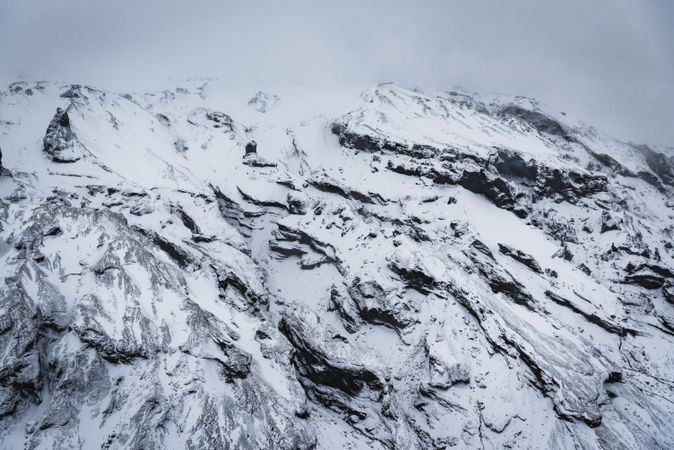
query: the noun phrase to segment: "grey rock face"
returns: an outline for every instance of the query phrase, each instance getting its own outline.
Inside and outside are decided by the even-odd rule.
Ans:
[[[48,127],[43,140],[44,150],[54,162],[63,163],[68,163],[78,161],[83,155],[83,151],[74,133],[71,128],[69,113],[70,107],[64,109],[58,108],[53,118]]]
[[[241,336],[189,298],[180,258],[162,254],[180,251],[187,260],[197,258],[178,243],[168,251],[164,243],[170,240],[153,233],[136,231],[123,216],[109,211],[75,208],[59,200],[37,206],[28,226],[15,245],[22,252],[13,267],[16,272],[2,292],[2,342],[7,350],[0,362],[3,418],[29,414],[34,404],[47,407],[27,439],[30,446],[65,448],[82,440],[82,404],[101,404],[87,419],[108,426],[110,431],[90,436],[110,447],[160,448],[171,439],[184,439],[186,449],[221,446],[232,448],[311,448],[316,439],[289,411],[281,412],[288,407],[259,376],[251,373],[252,357],[236,345]],[[62,257],[67,240],[91,240],[95,244],[90,250],[80,249],[77,273]],[[196,406],[198,413],[187,429],[170,438],[162,429],[172,423],[184,427],[179,417]],[[177,301],[183,330],[172,328],[168,303]],[[62,293],[73,277],[79,280],[67,299]],[[248,428],[261,419],[267,425],[262,433]],[[207,385],[233,386],[218,390],[208,389]],[[58,218],[58,231],[54,232],[53,218]],[[159,377],[165,377],[171,388],[166,388]],[[228,390],[239,392],[234,398]],[[187,379],[180,373],[192,373]],[[241,429],[236,437],[231,431]]]
[[[251,154],[253,154],[257,152],[257,144],[254,140],[249,142],[248,142],[245,147],[245,149],[246,155]]]
[[[674,285],[670,284],[669,284],[663,287],[663,293],[665,298],[670,304],[674,304]]]
[[[643,145],[636,147],[646,156],[646,161],[651,170],[659,177],[662,182],[670,186],[674,187],[674,156],[668,156],[662,153],[655,151],[647,146]]]

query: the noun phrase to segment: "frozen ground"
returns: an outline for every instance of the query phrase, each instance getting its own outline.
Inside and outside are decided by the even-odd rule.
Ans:
[[[674,447],[674,248],[674,151],[621,142],[528,99],[453,92],[423,92],[386,84],[375,87],[277,86],[274,90],[234,86],[215,80],[193,80],[153,93],[112,93],[91,87],[43,82],[14,84],[0,94],[0,276],[0,448],[229,448],[346,449],[377,448],[666,449]]]

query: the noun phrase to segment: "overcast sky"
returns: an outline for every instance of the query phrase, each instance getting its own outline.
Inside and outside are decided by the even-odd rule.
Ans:
[[[4,86],[21,75],[31,78],[87,83],[118,90],[147,89],[170,77],[211,76],[233,81],[288,82],[353,83],[394,81],[408,87],[450,88],[459,86],[476,91],[531,95],[624,139],[674,145],[674,0],[353,0],[231,1],[201,0],[0,0],[0,80]]]

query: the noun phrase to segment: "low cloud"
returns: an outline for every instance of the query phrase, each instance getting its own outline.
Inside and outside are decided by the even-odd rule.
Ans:
[[[674,145],[674,31],[674,2],[663,0],[568,0],[561,2],[533,0],[355,1],[253,1],[177,0],[94,2],[89,0],[27,1],[0,0],[0,80],[5,84],[23,73],[32,78],[88,83],[114,89],[148,89],[170,77],[213,76],[229,80],[266,83],[281,82],[341,83],[394,81],[407,86],[450,88],[458,86],[473,90],[535,96],[557,109],[566,111],[621,138]]]

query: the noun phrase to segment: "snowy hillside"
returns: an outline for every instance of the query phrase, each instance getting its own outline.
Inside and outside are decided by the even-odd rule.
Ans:
[[[79,85],[19,82],[0,93],[0,375],[0,448],[267,449],[476,449],[669,449],[674,442],[674,151],[621,142],[526,98],[447,92],[421,92],[387,84],[361,91],[294,87],[271,91],[236,88],[213,80],[186,82],[176,88],[150,93],[119,94]]]

